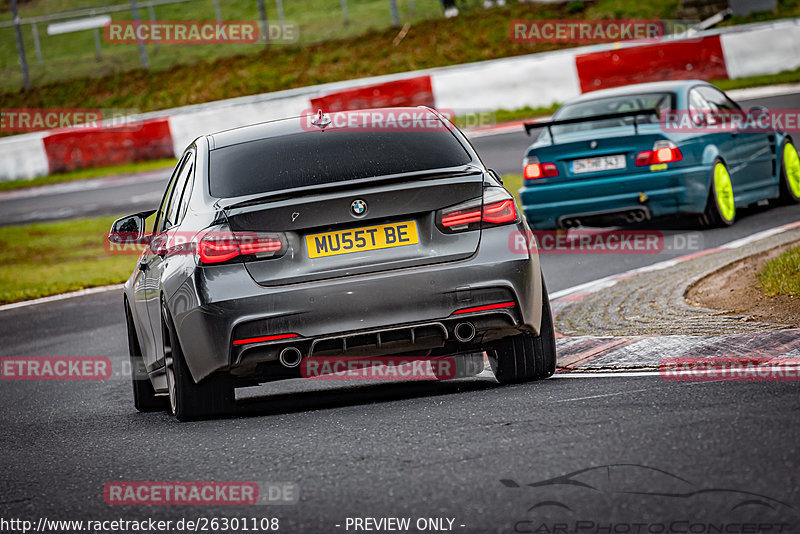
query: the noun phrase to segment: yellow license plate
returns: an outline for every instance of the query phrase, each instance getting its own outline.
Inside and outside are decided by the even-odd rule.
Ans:
[[[310,259],[372,250],[412,245],[419,243],[417,228],[415,221],[403,222],[308,235],[305,239]]]

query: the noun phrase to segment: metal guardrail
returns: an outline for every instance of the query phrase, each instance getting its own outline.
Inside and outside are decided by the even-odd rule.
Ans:
[[[147,0],[139,2],[135,0],[130,0],[130,4],[92,8],[86,8],[26,18],[19,17],[17,9],[17,0],[9,0],[12,13],[12,20],[0,22],[0,29],[14,27],[16,41],[23,81],[23,89],[30,89],[30,79],[22,34],[22,25],[31,25],[31,30],[34,41],[34,47],[39,65],[43,67],[44,61],[38,28],[38,24],[49,22],[61,22],[122,12],[131,11],[134,21],[140,20],[138,11],[140,7],[148,10],[151,21],[155,19],[155,8],[160,6],[202,1],[206,0]],[[96,55],[99,60],[102,56],[100,33],[97,27],[86,29],[93,31]],[[142,65],[145,69],[149,69],[149,58],[144,43],[138,42],[138,48]],[[221,21],[220,0],[213,0],[217,21]],[[258,0],[259,4],[263,5],[264,0]]]

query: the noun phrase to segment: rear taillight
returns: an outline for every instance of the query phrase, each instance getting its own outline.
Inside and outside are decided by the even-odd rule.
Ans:
[[[512,196],[504,188],[496,187],[489,187],[484,190],[484,196],[440,211],[438,219],[440,228],[449,233],[482,228],[512,223],[518,221],[518,215],[515,203]]]
[[[475,223],[480,222],[482,214],[481,206],[475,206],[477,207],[446,212],[446,215],[442,215],[441,222],[442,226],[448,228],[452,228]]]
[[[559,174],[557,167],[554,163],[546,162],[544,163],[529,163],[524,166],[523,175],[526,180],[535,180],[546,177],[557,177]]]
[[[655,164],[660,164],[681,161],[683,157],[681,152],[673,142],[669,141],[661,140],[655,142],[652,150],[643,151],[637,154],[635,162],[636,166],[643,166]]]
[[[494,224],[502,224],[514,222],[517,218],[516,208],[513,199],[508,199],[503,201],[493,203],[484,206],[482,220],[487,223]]]
[[[225,237],[219,235],[215,236],[206,235],[198,242],[197,251],[198,257],[200,262],[205,264],[220,263],[228,261],[240,255],[238,244],[232,235]]]
[[[257,256],[272,255],[283,250],[283,244],[280,238],[276,237],[261,237],[254,234],[250,235],[237,236],[237,240],[239,245],[239,249],[242,255],[255,255]]]
[[[205,231],[198,240],[196,249],[199,262],[203,264],[216,264],[234,261],[267,259],[282,255],[286,249],[286,240],[281,234],[275,233],[265,234],[253,232],[233,232],[219,228]]]

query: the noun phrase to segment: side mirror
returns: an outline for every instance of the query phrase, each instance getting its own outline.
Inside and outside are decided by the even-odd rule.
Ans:
[[[780,129],[779,122],[772,120],[769,109],[763,106],[752,106],[747,113],[749,131],[753,131],[761,133],[773,133],[781,130]]]
[[[146,235],[146,219],[156,211],[152,210],[123,217],[114,221],[107,237],[109,242],[115,244],[146,244],[149,240],[150,235]]]

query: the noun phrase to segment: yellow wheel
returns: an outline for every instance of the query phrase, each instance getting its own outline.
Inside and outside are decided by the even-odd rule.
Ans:
[[[792,142],[787,140],[783,146],[781,164],[781,197],[788,202],[800,202],[800,158],[796,149]]]
[[[725,164],[722,161],[716,160],[712,168],[711,181],[709,195],[706,208],[701,220],[705,225],[714,227],[719,226],[729,226],[733,224],[736,214],[733,189],[730,176]]]

